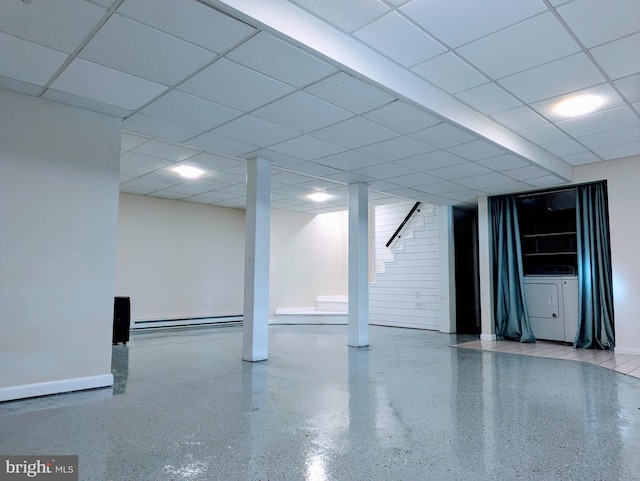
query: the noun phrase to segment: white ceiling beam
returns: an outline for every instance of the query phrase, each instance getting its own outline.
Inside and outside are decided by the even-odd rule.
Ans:
[[[502,147],[529,160],[536,165],[561,178],[569,181],[573,181],[573,166],[457,100],[449,94],[356,40],[286,0],[198,0],[233,16],[285,38],[309,51],[318,54],[326,60],[361,78],[365,78],[403,98],[425,108],[441,117]]]

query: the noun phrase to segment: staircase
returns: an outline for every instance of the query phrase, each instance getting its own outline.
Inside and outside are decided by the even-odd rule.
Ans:
[[[404,227],[400,239],[396,239],[388,248],[383,247],[385,243],[383,231],[393,231],[411,207],[411,203],[377,206],[374,215],[375,231],[374,238],[375,280],[369,286],[370,324],[439,330],[438,229],[437,208],[428,204],[421,204],[419,212],[415,212],[411,219]],[[384,226],[396,224],[393,228]]]

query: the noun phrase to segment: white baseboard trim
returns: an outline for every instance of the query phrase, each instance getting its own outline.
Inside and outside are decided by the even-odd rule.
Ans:
[[[496,339],[496,335],[494,334],[481,334],[480,336],[480,340],[487,341],[495,341]]]
[[[640,355],[640,348],[620,347],[616,346],[615,349],[615,353],[618,354],[623,354],[636,355],[636,356]]]
[[[114,385],[114,379],[112,374],[101,375],[93,376],[30,384],[0,388],[0,402],[61,393],[91,389],[106,387]]]

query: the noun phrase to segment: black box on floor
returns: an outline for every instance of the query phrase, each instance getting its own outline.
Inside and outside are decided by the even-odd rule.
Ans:
[[[125,345],[129,340],[130,322],[130,297],[115,297],[114,306],[113,331],[112,343],[117,344],[122,341]]]

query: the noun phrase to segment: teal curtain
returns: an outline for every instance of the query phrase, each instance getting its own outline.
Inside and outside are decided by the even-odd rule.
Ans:
[[[509,339],[524,342],[535,342],[535,337],[531,329],[524,294],[523,271],[520,236],[517,206],[515,196],[490,197],[490,217],[492,222],[493,252],[493,271],[495,287],[494,298],[494,311],[496,334],[497,339]]]
[[[578,328],[574,342],[575,348],[611,349],[615,347],[612,277],[606,182],[578,186],[576,211],[577,223],[577,236],[579,301]]]

